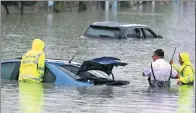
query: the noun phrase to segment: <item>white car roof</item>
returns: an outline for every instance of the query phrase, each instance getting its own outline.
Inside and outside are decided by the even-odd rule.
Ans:
[[[147,25],[139,24],[129,24],[125,23],[111,22],[95,22],[91,25],[97,26],[101,26],[112,27],[149,27]]]

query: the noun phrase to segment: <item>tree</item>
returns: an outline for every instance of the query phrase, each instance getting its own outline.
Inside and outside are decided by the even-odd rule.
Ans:
[[[78,11],[81,12],[79,11],[83,11],[87,10],[87,4],[83,1],[79,1],[79,6]]]
[[[54,5],[53,11],[57,13],[62,12],[60,11],[64,11],[64,1],[56,1],[55,0]]]
[[[1,1],[1,3],[4,7],[6,11],[7,15],[8,14],[10,13],[8,7],[9,6],[20,6],[21,12],[21,16],[23,14],[24,6],[32,6],[36,4],[36,1]]]

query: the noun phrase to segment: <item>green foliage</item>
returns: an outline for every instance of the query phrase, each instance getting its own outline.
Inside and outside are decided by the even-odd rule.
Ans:
[[[59,13],[59,12],[64,11],[64,2],[62,1],[55,1],[54,4],[53,12],[54,10],[54,12]]]
[[[22,4],[25,6],[34,6],[36,3],[36,1],[20,1],[24,3]]]
[[[120,3],[120,7],[125,8],[130,8],[130,1],[119,1]]]

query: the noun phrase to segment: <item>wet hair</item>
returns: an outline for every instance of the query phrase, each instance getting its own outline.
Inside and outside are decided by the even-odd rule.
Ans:
[[[156,49],[158,50],[154,51],[154,55],[155,54],[160,57],[164,58],[164,51],[161,49]]]

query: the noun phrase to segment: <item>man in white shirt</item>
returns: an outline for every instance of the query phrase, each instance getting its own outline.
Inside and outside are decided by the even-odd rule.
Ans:
[[[164,60],[164,51],[161,49],[157,49],[154,53],[152,57],[152,58],[154,62],[150,63],[146,69],[144,69],[143,76],[149,76],[148,81],[150,86],[153,87],[169,87],[170,85],[170,78],[174,79],[178,79],[180,76],[179,77],[178,73],[169,63]]]

